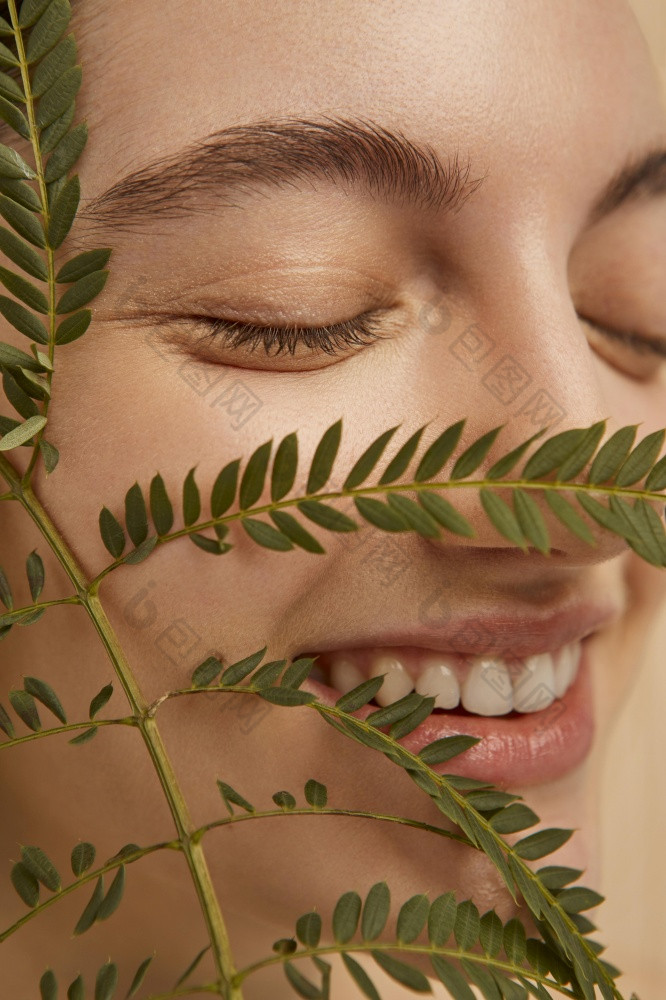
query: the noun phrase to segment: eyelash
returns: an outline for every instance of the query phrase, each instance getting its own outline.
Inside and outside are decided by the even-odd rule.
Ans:
[[[270,348],[277,344],[276,356],[286,349],[293,355],[297,346],[301,344],[308,348],[316,347],[330,355],[338,355],[339,349],[353,345],[366,346],[385,336],[375,329],[384,310],[373,310],[339,323],[320,327],[297,327],[261,326],[239,321],[231,321],[220,317],[213,319],[205,317],[198,318],[200,324],[209,329],[204,339],[223,336],[225,345],[233,349],[248,344],[252,350],[259,345],[264,345],[266,354],[270,356]]]
[[[197,317],[197,325],[209,330],[203,339],[224,338],[224,344],[232,349],[248,345],[251,351],[261,344],[269,357],[271,348],[276,345],[275,357],[287,349],[292,356],[298,345],[302,344],[307,348],[316,347],[330,355],[337,355],[341,348],[352,346],[366,346],[385,336],[376,329],[384,310],[373,310],[348,320],[328,326],[314,327],[297,327],[262,326],[223,318]],[[599,323],[586,316],[580,315],[583,321],[603,335],[628,347],[637,354],[643,356],[647,353],[666,359],[666,340],[651,337],[631,331],[616,329]]]

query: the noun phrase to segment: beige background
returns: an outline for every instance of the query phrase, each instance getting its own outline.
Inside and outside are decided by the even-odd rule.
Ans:
[[[614,732],[607,759],[602,795],[604,836],[602,846],[603,879],[601,890],[607,897],[593,918],[600,930],[593,936],[607,944],[608,958],[626,973],[617,983],[628,998],[633,988],[642,1000],[661,1000],[666,994],[666,920],[664,906],[666,895],[666,864],[664,858],[666,839],[666,782],[664,776],[664,762],[666,758],[666,728],[663,717],[666,700],[666,609],[651,639],[651,655]],[[660,72],[666,96],[666,0],[632,0]]]

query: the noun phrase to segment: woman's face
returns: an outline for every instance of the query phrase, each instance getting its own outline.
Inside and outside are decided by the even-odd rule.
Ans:
[[[303,495],[311,456],[324,430],[342,416],[343,438],[331,483],[338,488],[363,449],[385,429],[401,424],[387,456],[427,421],[425,443],[465,416],[464,446],[499,424],[506,424],[481,471],[547,423],[551,433],[608,418],[607,436],[622,425],[639,424],[638,439],[666,424],[666,361],[594,331],[581,317],[621,330],[666,336],[662,275],[666,264],[666,202],[645,184],[622,204],[594,207],[617,173],[665,144],[666,121],[644,41],[624,0],[567,3],[403,2],[134,2],[81,3],[73,21],[84,77],[76,118],[89,122],[89,142],[79,164],[81,211],[61,259],[83,248],[113,246],[109,278],[86,336],[58,350],[47,437],[61,452],[54,474],[35,473],[35,490],[90,578],[110,562],[97,525],[103,504],[122,519],[126,490],[161,473],[179,514],[183,480],[192,466],[204,499],[224,464],[297,431],[300,469],[292,496]],[[144,563],[115,570],[101,585],[103,603],[147,701],[188,683],[193,669],[212,651],[232,662],[267,644],[266,660],[345,648],[380,647],[389,630],[421,630],[413,645],[446,650],[445,625],[495,614],[531,622],[592,600],[612,610],[611,620],[587,640],[595,732],[591,746],[556,779],[526,769],[524,781],[493,781],[524,797],[545,825],[577,828],[553,861],[585,869],[584,884],[597,881],[596,791],[604,743],[637,673],[647,629],[663,603],[666,577],[608,533],[589,547],[547,515],[555,554],[522,553],[491,526],[473,489],[446,494],[475,527],[475,537],[383,533],[365,524],[355,536],[329,534],[311,525],[326,554],[261,549],[235,524],[226,556],[205,554],[184,538],[160,547]],[[204,844],[240,966],[261,955],[313,906],[328,920],[339,894],[387,878],[396,903],[417,892],[455,891],[507,919],[518,911],[486,857],[441,838],[371,820],[324,817],[263,820],[208,834]],[[327,783],[330,804],[446,822],[423,793],[386,759],[338,735],[309,708],[286,710],[244,697],[206,695],[169,700],[156,715],[196,825],[224,815],[214,779],[228,781],[260,809],[282,788],[301,796],[308,777]],[[27,744],[3,763],[5,857],[18,858],[16,843],[38,843],[64,866],[77,838],[93,840],[104,858],[129,841],[145,844],[174,836],[170,815],[139,735],[125,727],[108,727],[81,748],[56,740]],[[107,954],[131,964],[158,948],[151,987],[165,989],[206,939],[185,864],[169,853],[130,866],[124,916],[88,933],[88,948],[59,938],[63,918],[75,921],[85,902],[80,893],[9,940],[5,951],[16,988],[32,985],[49,960],[65,975],[98,966]],[[73,720],[86,718],[89,700],[114,673],[83,611],[59,606],[28,629],[14,628],[2,645],[7,685],[33,673],[54,685]],[[364,120],[432,151],[463,185],[457,197],[426,198],[368,183],[369,143],[359,149],[339,125]],[[336,355],[300,343],[294,352],[203,339],[194,317],[218,317],[266,326],[327,326],[378,308],[381,340],[337,347]],[[11,580],[22,579],[25,557],[35,545],[47,564],[47,598],[68,595],[72,587],[19,505],[4,503],[2,562]],[[116,201],[102,193],[162,159],[172,164],[162,179]],[[249,981],[246,997],[282,996],[284,974],[279,969]],[[206,160],[179,175],[172,159],[214,132]],[[339,170],[316,171],[324,148],[337,152]],[[3,320],[2,339],[27,350],[27,341]],[[108,717],[128,713],[118,680]],[[288,149],[300,178],[276,165]],[[30,451],[20,447],[8,456],[24,470]],[[420,180],[444,177],[423,159]],[[384,176],[396,182],[402,165],[396,160]],[[544,709],[544,731],[559,720]]]

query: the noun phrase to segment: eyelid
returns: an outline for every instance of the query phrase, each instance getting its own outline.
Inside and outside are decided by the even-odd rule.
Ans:
[[[635,331],[622,330],[605,325],[593,320],[585,315],[579,314],[579,318],[591,327],[606,337],[622,344],[640,356],[644,356],[649,353],[666,359],[666,338],[661,338],[639,333]]]

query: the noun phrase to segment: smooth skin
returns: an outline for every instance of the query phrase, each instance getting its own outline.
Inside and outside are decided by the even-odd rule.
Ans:
[[[608,431],[639,422],[639,438],[666,425],[666,362],[604,339],[578,317],[666,337],[662,276],[666,263],[666,203],[659,199],[632,202],[590,229],[585,218],[598,193],[627,159],[665,143],[666,117],[645,43],[625,0],[400,1],[276,0],[85,3],[77,5],[73,25],[84,75],[76,116],[90,125],[89,144],[77,165],[84,203],[132,170],[222,127],[274,116],[364,116],[431,146],[443,159],[458,149],[484,183],[456,214],[381,202],[360,188],[310,182],[246,196],[187,220],[163,221],[147,234],[95,234],[88,246],[114,246],[109,278],[86,336],[58,350],[47,436],[62,454],[53,476],[36,467],[34,489],[90,578],[110,563],[97,526],[103,504],[121,516],[125,491],[161,472],[176,502],[191,466],[205,498],[222,465],[296,429],[302,458],[294,495],[304,491],[309,459],[324,429],[343,416],[338,478],[380,432],[402,421],[400,442],[428,420],[430,440],[448,424],[467,416],[465,443],[507,421],[486,466],[538,429],[518,399],[505,406],[481,382],[490,364],[466,367],[452,351],[453,342],[473,323],[496,345],[494,358],[509,354],[562,408],[557,431],[608,418]],[[142,564],[113,571],[100,588],[105,608],[147,700],[187,684],[193,668],[213,649],[230,663],[267,643],[270,659],[337,644],[359,631],[421,620],[443,606],[463,615],[500,610],[542,613],[568,599],[593,597],[613,603],[618,615],[591,643],[597,731],[590,758],[560,781],[509,790],[523,795],[545,825],[577,828],[570,842],[546,861],[584,869],[583,884],[598,887],[598,786],[607,738],[639,671],[648,634],[666,598],[666,576],[605,532],[593,549],[548,519],[557,556],[521,553],[493,529],[473,491],[460,490],[454,502],[477,530],[474,538],[391,535],[389,552],[404,568],[394,579],[369,553],[390,538],[365,527],[370,544],[356,545],[316,529],[327,554],[271,553],[232,527],[233,551],[221,558],[203,553],[185,539],[163,546]],[[519,912],[487,858],[435,836],[367,819],[282,817],[210,833],[204,842],[239,967],[270,953],[274,939],[292,934],[297,915],[316,907],[327,925],[338,896],[387,878],[395,906],[418,891],[435,896],[450,889],[507,919]],[[310,709],[236,709],[224,695],[168,701],[156,716],[196,824],[224,815],[214,779],[221,777],[262,808],[280,788],[298,795],[310,776],[328,785],[331,804],[445,822],[424,794],[389,762],[338,735]],[[108,727],[82,748],[57,737],[2,754],[1,857],[19,859],[19,844],[39,844],[65,873],[77,839],[94,841],[101,861],[130,841],[145,845],[174,836],[169,812],[141,738],[128,727]],[[28,1000],[49,963],[65,986],[81,971],[90,990],[97,968],[110,957],[119,964],[123,991],[140,960],[157,950],[147,987],[166,991],[207,940],[186,864],[168,852],[129,866],[122,909],[79,941],[69,936],[90,892],[78,891],[7,940],[0,952],[2,994]],[[15,628],[2,643],[3,696],[27,674],[45,678],[59,692],[71,720],[86,719],[90,699],[114,674],[95,632],[80,608],[59,607],[28,628]],[[203,311],[246,321],[322,325],[353,317],[373,305],[377,286],[388,292],[394,309],[389,338],[332,357],[300,347],[292,358],[197,344],[186,317]],[[63,572],[18,502],[0,503],[1,562],[24,605],[24,558],[36,546],[47,566],[46,600],[72,592]],[[216,377],[239,379],[263,404],[242,426],[200,386]],[[247,981],[245,1000],[291,998],[282,970],[276,966]],[[452,322],[438,335],[418,317],[433,302],[448,309]],[[8,887],[1,906],[3,928],[25,911]],[[367,964],[386,1000],[411,995]],[[358,995],[336,962],[334,1000]],[[2,319],[0,339],[27,350],[29,342]],[[108,718],[128,713],[116,679]],[[30,453],[19,447],[9,459],[24,470]],[[171,335],[180,338],[177,352],[155,349]],[[210,955],[194,977],[212,979]],[[156,313],[174,317],[158,330]]]

